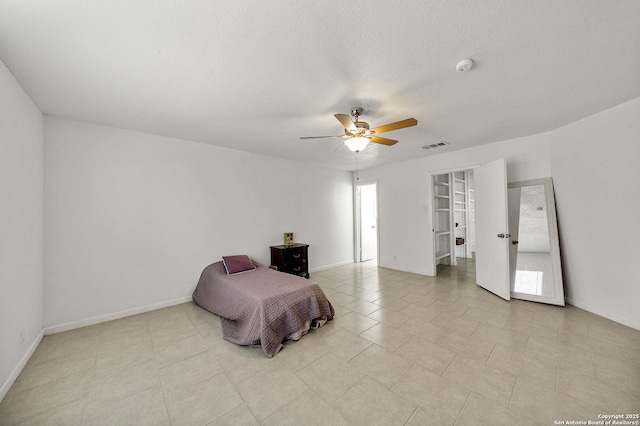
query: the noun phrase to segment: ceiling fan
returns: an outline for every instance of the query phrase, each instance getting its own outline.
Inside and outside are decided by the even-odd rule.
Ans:
[[[329,136],[302,137],[299,139],[330,138],[342,138],[346,139],[344,143],[352,151],[357,153],[364,149],[370,142],[391,146],[397,143],[398,141],[377,136],[377,134],[387,132],[417,125],[417,119],[411,118],[377,127],[370,129],[369,124],[363,121],[358,120],[363,111],[363,108],[353,108],[350,112],[352,119],[346,114],[336,114],[334,115],[345,128],[345,135]]]

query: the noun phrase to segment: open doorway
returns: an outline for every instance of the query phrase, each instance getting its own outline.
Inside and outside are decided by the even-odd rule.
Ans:
[[[461,269],[467,272],[475,272],[475,199],[473,173],[472,169],[441,172],[432,175],[432,191],[433,195],[432,214],[434,253],[433,262],[436,275],[445,270],[451,271],[451,268]]]
[[[377,215],[378,210],[377,203],[377,183],[372,183],[356,184],[356,262],[368,262],[377,265],[378,253],[378,238]]]

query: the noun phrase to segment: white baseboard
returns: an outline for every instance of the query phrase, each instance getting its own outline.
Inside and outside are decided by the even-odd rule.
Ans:
[[[566,298],[567,303],[576,307],[611,320],[621,324],[635,329],[640,331],[640,323],[625,317],[621,316],[617,314],[606,311],[581,302],[571,298]]]
[[[348,260],[336,263],[313,268],[308,271],[312,272],[316,272],[329,269],[354,263],[354,259],[349,259],[351,260]]]
[[[31,345],[18,364],[11,373],[10,375],[0,388],[0,401],[2,401],[11,387],[22,371],[26,364],[33,354],[44,336],[44,330],[42,330]]]
[[[44,328],[44,335],[48,335],[97,324],[134,315],[151,311],[179,304],[188,302],[192,300],[192,295],[168,301],[127,310],[71,322],[65,323]],[[309,271],[314,272],[354,263],[353,259],[337,263],[314,268]]]
[[[381,267],[388,269],[395,270],[412,273],[421,275],[430,276],[434,276],[428,274],[428,271],[415,269],[398,267],[399,266],[393,265],[393,266],[380,263],[379,262],[378,266]]]
[[[44,328],[44,334],[48,335],[83,327],[113,320],[151,311],[171,306],[188,302],[192,300],[192,296],[185,297],[168,301],[131,309],[110,314],[103,315],[82,320],[52,326]]]

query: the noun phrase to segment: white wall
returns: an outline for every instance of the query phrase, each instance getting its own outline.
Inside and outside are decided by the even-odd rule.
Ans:
[[[543,134],[431,156],[363,171],[359,173],[361,182],[378,181],[379,225],[379,266],[397,269],[429,275],[435,275],[433,265],[432,202],[431,174],[461,168],[468,168],[503,157],[507,159],[508,181],[517,181],[549,176],[550,171],[548,138]]]
[[[637,272],[640,261],[640,152],[640,97],[564,127],[551,133],[551,163],[555,189],[561,244],[561,250],[569,303],[630,326],[640,330],[640,279]]]
[[[41,113],[1,61],[0,63],[0,401],[7,392],[42,337],[43,264],[43,118]],[[20,331],[24,329],[24,342],[20,338]]]
[[[360,172],[360,182],[379,181],[380,266],[433,275],[433,244],[431,230],[431,173],[481,164],[500,157],[506,157],[509,182],[552,176],[554,182],[566,291],[569,303],[640,330],[640,290],[637,267],[640,262],[640,228],[637,222],[640,208],[640,98],[631,101],[551,132],[413,160]]]
[[[294,232],[295,241],[309,243],[310,269],[353,261],[352,196],[351,173],[315,167],[260,155],[115,128],[47,116],[45,120],[45,272],[44,322],[48,332],[59,331],[189,299],[203,268],[227,254],[246,254],[267,265],[270,260],[269,245],[282,244],[284,232]]]

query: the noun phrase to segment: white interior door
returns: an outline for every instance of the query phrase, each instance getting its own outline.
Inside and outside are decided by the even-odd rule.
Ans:
[[[506,300],[510,300],[509,248],[510,244],[507,211],[507,186],[506,161],[502,158],[474,169],[475,198],[476,210],[476,280],[477,284]]]
[[[356,230],[357,230],[356,247],[359,262],[364,262],[378,257],[378,208],[377,185],[373,183],[358,185],[356,188],[356,217],[357,221]]]
[[[360,217],[360,233],[361,261],[365,261],[373,259],[377,257],[377,192],[376,183],[359,185]]]

